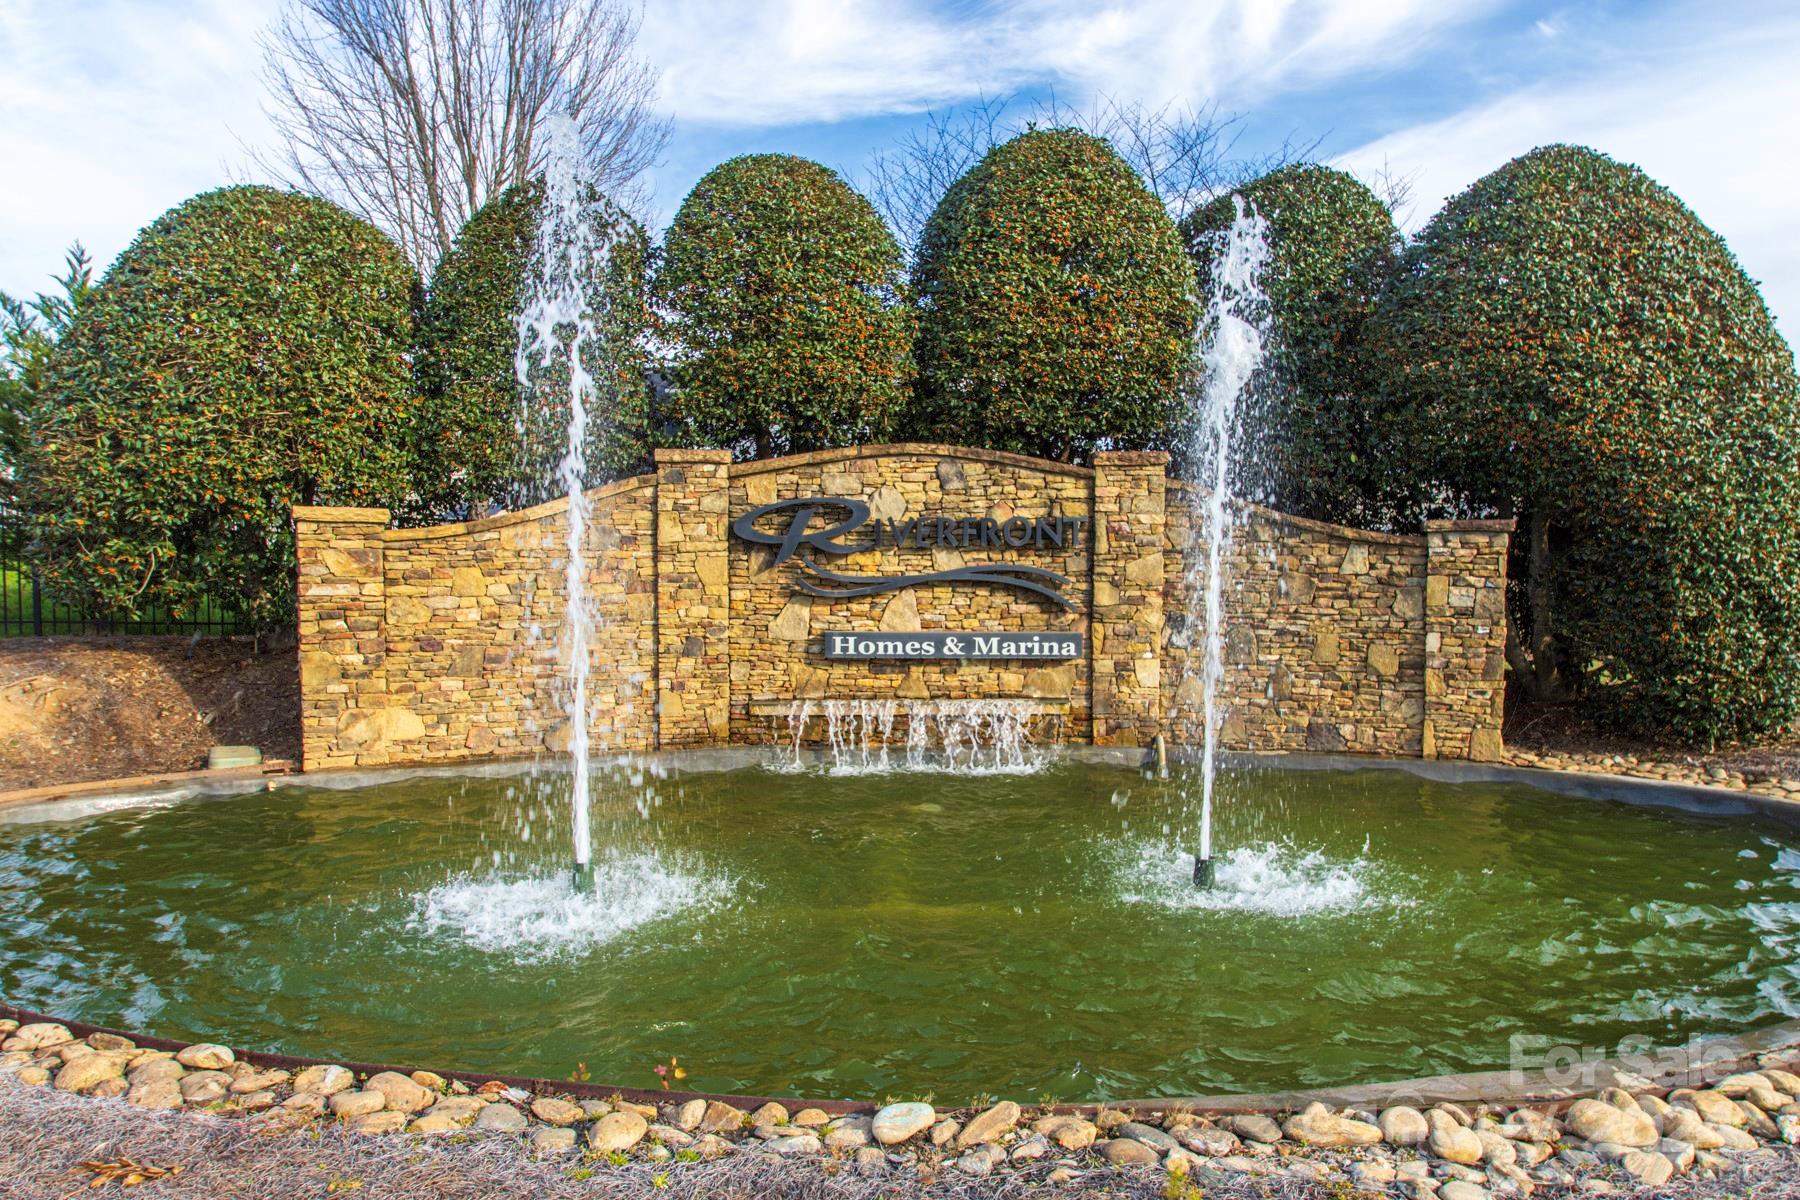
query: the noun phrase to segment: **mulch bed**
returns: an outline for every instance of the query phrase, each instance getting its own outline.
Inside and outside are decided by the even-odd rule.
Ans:
[[[1632,757],[1640,760],[1669,762],[1703,768],[1716,767],[1738,771],[1752,780],[1800,776],[1800,737],[1777,738],[1765,745],[1717,748],[1711,753],[1651,739],[1620,737],[1596,728],[1581,716],[1578,706],[1571,704],[1509,704],[1503,737],[1509,749],[1546,753]]]

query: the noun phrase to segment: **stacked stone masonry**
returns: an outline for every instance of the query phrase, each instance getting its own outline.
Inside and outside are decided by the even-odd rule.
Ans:
[[[666,450],[657,452],[656,500],[657,508],[656,556],[659,746],[701,746],[726,741],[728,729],[729,676],[728,499],[729,452],[717,450]]]
[[[1171,556],[1166,519],[1166,455],[1160,453],[1104,452],[1096,455],[1093,480],[1094,554],[1091,601],[1093,606],[1091,659],[1093,702],[1092,740],[1100,744],[1149,745],[1167,708],[1162,699],[1162,652],[1166,635],[1167,564]]]
[[[1427,554],[1423,539],[1355,531],[1250,508],[1238,512],[1230,550],[1225,607],[1222,743],[1228,747],[1264,751],[1349,752],[1419,757],[1426,708],[1424,619]],[[1182,738],[1195,739],[1203,727],[1204,632],[1178,620],[1167,631],[1164,654],[1172,677],[1166,702],[1173,728]],[[1200,547],[1168,574],[1166,611],[1186,616],[1191,592],[1203,586],[1205,565],[1192,556],[1204,552],[1204,523],[1195,510],[1202,497],[1182,485],[1170,485],[1169,556],[1182,560],[1184,547]]]
[[[765,743],[785,736],[792,701],[1025,699],[1042,707],[1041,739],[1144,746],[1159,732],[1190,738],[1200,729],[1203,633],[1187,626],[1190,592],[1204,576],[1199,493],[1167,477],[1161,453],[1100,453],[1092,469],[961,447],[869,446],[734,465],[724,451],[662,450],[653,473],[591,491],[585,574],[598,628],[592,648],[592,744],[618,750]],[[389,529],[385,510],[296,508],[304,766],[308,769],[526,756],[566,748],[560,653],[566,501],[427,529]],[[1507,522],[1434,523],[1422,538],[1366,533],[1246,507],[1234,535],[1226,613],[1223,743],[1229,748],[1489,759],[1500,757]],[[829,570],[850,575],[918,575],[989,562],[1038,567],[1065,576],[1071,608],[1006,585],[937,582],[855,598],[810,596],[799,590],[806,550],[775,567],[776,548],[732,537],[731,522],[766,504],[817,496],[859,499],[879,522],[921,517],[1070,519],[1084,536],[1022,548],[882,547],[827,559]],[[1086,653],[1071,661],[855,661],[824,658],[821,641],[829,631],[1072,632],[1086,635]]]
[[[1423,756],[1493,761],[1502,757],[1501,724],[1504,703],[1506,595],[1505,574],[1512,521],[1436,522],[1427,523],[1428,573],[1426,585],[1425,688],[1428,709],[1422,731]]]

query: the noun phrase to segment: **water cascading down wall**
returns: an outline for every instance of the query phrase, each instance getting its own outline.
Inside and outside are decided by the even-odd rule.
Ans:
[[[744,464],[714,450],[659,450],[655,472],[594,489],[586,561],[596,615],[591,732],[596,750],[643,750],[785,740],[796,700],[1029,700],[1040,740],[1142,747],[1160,732],[1177,741],[1199,725],[1201,636],[1187,629],[1186,567],[1202,527],[1189,486],[1168,478],[1161,452],[1100,452],[1090,468],[954,446],[894,445],[830,451]],[[558,658],[565,500],[517,512],[424,529],[390,529],[385,509],[296,508],[303,753],[305,769],[525,756],[564,749]],[[1416,537],[1363,532],[1248,508],[1234,533],[1226,599],[1225,748],[1264,751],[1326,751],[1487,760],[1500,755],[1508,522],[1438,522]],[[825,656],[827,633],[900,634],[918,632],[1082,634],[1081,653],[1066,660],[843,659]],[[863,526],[835,540],[847,547],[888,533],[880,547],[843,554],[771,545],[797,517],[792,506],[756,519],[764,541],[737,537],[732,526],[752,510],[808,497],[846,498],[868,507]],[[1063,602],[1008,584],[955,578],[848,597],[808,595],[804,587],[858,591],[809,569],[808,562],[835,576],[894,579],[989,565],[1054,571]],[[824,534],[846,511],[826,507],[800,533]]]

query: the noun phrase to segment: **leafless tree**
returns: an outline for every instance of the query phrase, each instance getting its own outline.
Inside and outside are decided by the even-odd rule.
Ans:
[[[994,146],[1010,137],[1015,126],[1007,121],[1008,99],[983,97],[958,108],[926,112],[923,126],[912,129],[895,144],[872,154],[866,169],[871,197],[905,247],[916,247],[925,223],[948,188]]]
[[[544,124],[558,111],[570,116],[588,177],[627,207],[642,201],[639,179],[666,145],[669,125],[652,111],[656,76],[634,53],[642,13],[627,0],[290,0],[263,40],[271,118],[285,145],[262,165],[293,184],[335,200],[390,233],[421,271],[430,271],[468,217],[494,194],[539,172],[544,162]]]
[[[1300,143],[1290,139],[1272,151],[1256,155],[1238,154],[1242,116],[1221,113],[1216,106],[1185,108],[1170,103],[1156,108],[1103,96],[1085,108],[1068,105],[1053,95],[1023,107],[1012,99],[983,97],[957,108],[927,113],[923,125],[910,131],[897,144],[873,154],[866,170],[874,202],[907,246],[916,246],[924,224],[948,187],[994,146],[1029,128],[1073,127],[1108,140],[1177,219],[1217,194],[1284,164],[1301,160],[1316,150],[1317,142]]]
[[[1398,224],[1404,224],[1414,201],[1416,173],[1399,173],[1385,157],[1381,166],[1368,171],[1362,180],[1385,206]]]
[[[1088,108],[1070,107],[1052,94],[1039,108],[1036,123],[1078,128],[1109,141],[1177,220],[1205,201],[1281,166],[1306,159],[1318,148],[1318,139],[1303,143],[1291,137],[1270,151],[1251,155],[1238,152],[1243,128],[1243,115],[1222,113],[1215,103],[1197,108],[1165,104],[1157,108],[1100,95]]]

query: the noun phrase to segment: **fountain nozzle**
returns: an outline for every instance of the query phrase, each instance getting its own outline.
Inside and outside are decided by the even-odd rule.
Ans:
[[[1197,855],[1194,861],[1193,877],[1194,887],[1203,890],[1212,888],[1214,881],[1213,861],[1208,857],[1201,857]]]
[[[578,894],[592,895],[595,891],[595,878],[593,866],[589,863],[578,862],[573,865],[571,876],[572,888]]]

